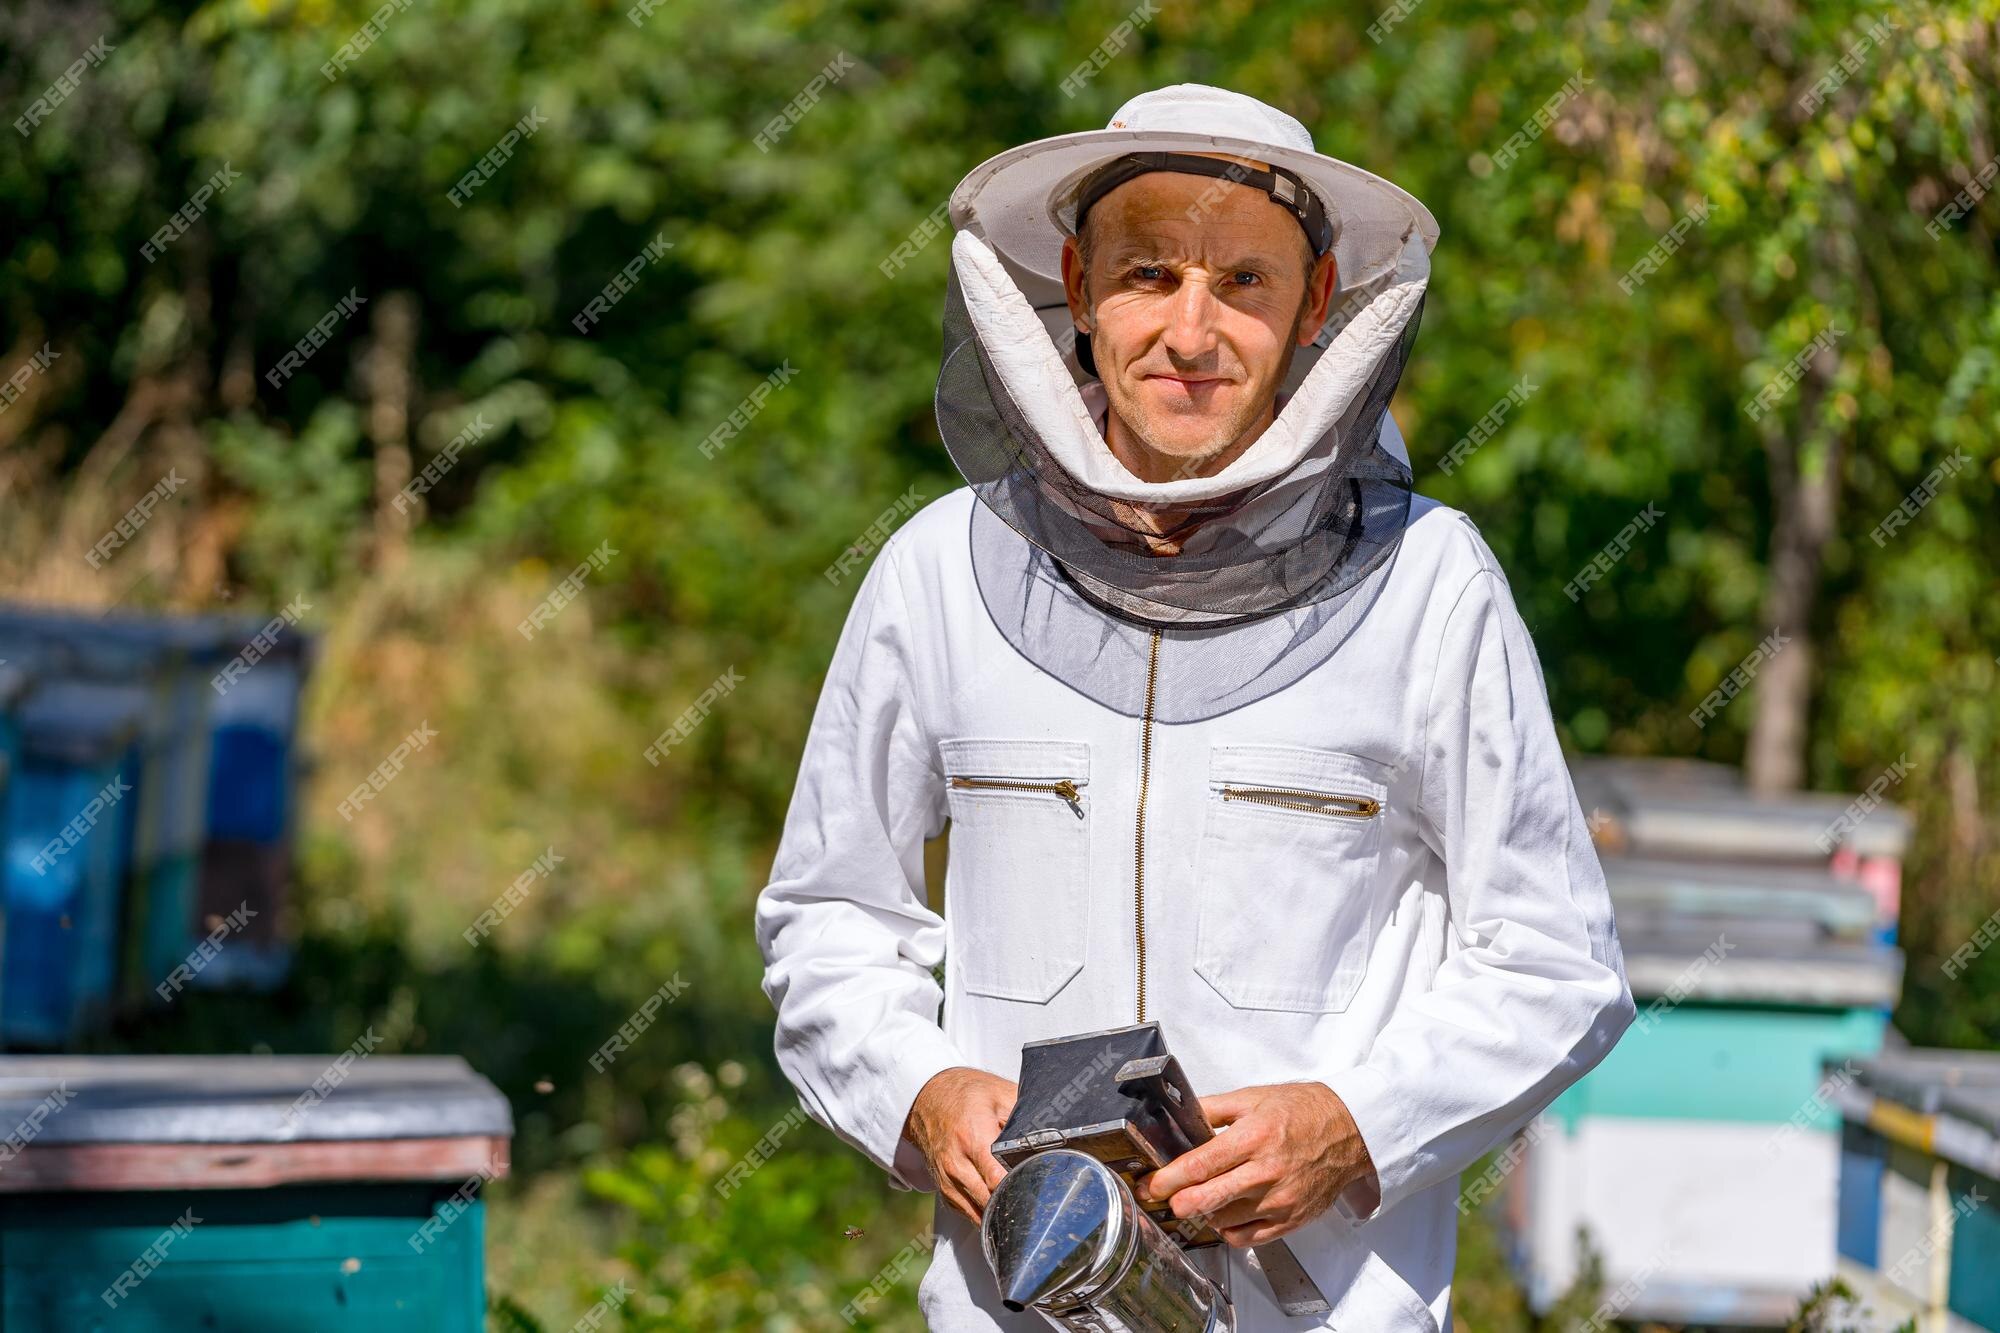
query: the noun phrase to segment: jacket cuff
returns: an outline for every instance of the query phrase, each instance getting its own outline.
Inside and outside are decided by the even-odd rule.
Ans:
[[[891,1185],[899,1189],[934,1192],[937,1186],[921,1153],[901,1133],[917,1095],[931,1078],[945,1069],[970,1064],[954,1044],[937,1026],[924,1022],[897,1036],[894,1063],[873,1083],[867,1109],[867,1145],[872,1157],[889,1172]]]
[[[1335,1198],[1335,1206],[1346,1219],[1358,1223],[1370,1221],[1385,1207],[1394,1205],[1403,1196],[1415,1164],[1415,1146],[1397,1129],[1409,1119],[1406,1106],[1400,1115],[1387,1081],[1377,1070],[1362,1064],[1322,1079],[1343,1103],[1361,1135],[1374,1169],[1346,1185]]]

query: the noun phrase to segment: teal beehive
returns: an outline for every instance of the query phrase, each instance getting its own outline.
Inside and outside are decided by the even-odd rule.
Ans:
[[[1841,1124],[1827,1067],[1845,1071],[1881,1050],[1905,965],[1893,939],[1908,819],[1875,799],[1828,792],[1759,795],[1728,767],[1687,760],[1577,759],[1572,771],[1614,908],[1619,949],[1638,1013],[1614,1050],[1552,1102],[1467,1189],[1474,1201],[1497,1193],[1536,1308],[1549,1310],[1584,1268],[1582,1231],[1601,1261],[1605,1291],[1620,1291],[1620,1319],[1708,1327],[1783,1327],[1835,1269]]]
[[[506,1172],[512,1116],[499,1093],[458,1058],[363,1056],[340,1057],[65,1057],[0,1059],[0,1122],[17,1125],[0,1158],[0,1332],[51,1333],[95,1330],[338,1333],[475,1333],[484,1327],[482,1187]]]

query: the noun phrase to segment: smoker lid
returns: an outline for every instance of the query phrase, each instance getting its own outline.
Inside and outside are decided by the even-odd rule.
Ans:
[[[512,1135],[511,1111],[504,1097],[460,1057],[372,1056],[353,1060],[324,1100],[289,1118],[293,1104],[334,1067],[336,1055],[302,1056],[88,1056],[0,1058],[0,1125],[19,1125],[41,1110],[35,1145],[139,1143],[245,1144],[340,1140],[425,1139]]]
[[[1016,1102],[995,1144],[997,1150],[1015,1147],[1033,1135],[1124,1124],[1154,1145],[1165,1159],[1186,1148],[1185,1135],[1168,1124],[1166,1111],[1137,1084],[1120,1084],[1114,1074],[1129,1062],[1169,1054],[1165,1039],[1157,1021],[1060,1038],[1027,1042],[1024,1046]]]

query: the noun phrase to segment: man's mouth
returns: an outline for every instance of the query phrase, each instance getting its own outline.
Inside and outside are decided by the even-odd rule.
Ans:
[[[1228,382],[1221,377],[1207,376],[1185,376],[1165,374],[1149,374],[1142,377],[1148,380],[1156,380],[1172,384],[1178,384],[1191,388],[1224,384]]]

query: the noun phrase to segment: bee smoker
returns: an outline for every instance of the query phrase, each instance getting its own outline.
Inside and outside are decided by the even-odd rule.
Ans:
[[[981,1221],[982,1247],[1009,1310],[1036,1309],[1059,1327],[1083,1333],[1234,1333],[1235,1321],[1221,1236],[1204,1218],[1175,1219],[1165,1201],[1143,1208],[1132,1182],[1214,1136],[1199,1103],[1156,1022],[1024,1045],[1018,1100],[991,1152],[1009,1171],[994,1191]],[[1330,1307],[1283,1240],[1253,1247],[1252,1254],[1287,1315],[1327,1313]]]

